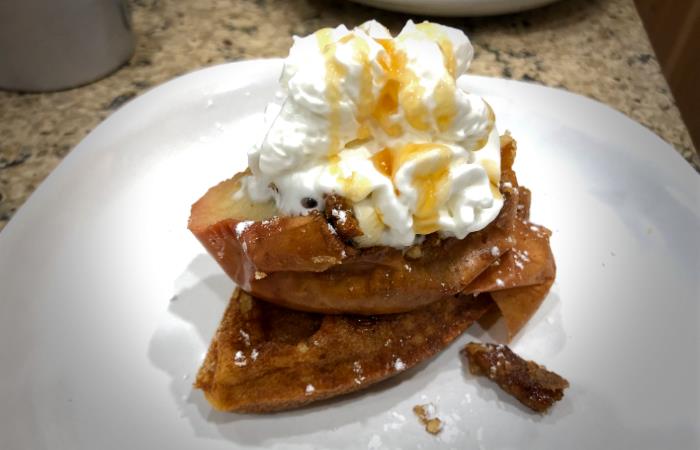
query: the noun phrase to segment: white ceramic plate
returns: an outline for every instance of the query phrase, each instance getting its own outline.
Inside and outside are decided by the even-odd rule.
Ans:
[[[465,80],[470,89],[485,96],[495,109],[501,129],[510,129],[520,143],[516,167],[520,181],[533,190],[533,219],[553,229],[552,245],[559,269],[557,283],[539,311],[513,344],[515,350],[565,375],[572,384],[565,397],[547,416],[533,415],[492,385],[466,373],[458,356],[459,347],[473,338],[490,339],[489,332],[476,327],[436,358],[366,392],[296,411],[266,416],[214,413],[191,383],[233,287],[186,229],[190,204],[211,185],[245,167],[245,151],[259,135],[261,114],[276,85],[281,62],[270,59],[218,66],[180,77],[130,102],[93,131],[42,184],[0,235],[0,449],[82,449],[167,448],[171,449],[292,448],[385,448],[414,447],[571,449],[612,448],[698,448],[700,389],[699,365],[700,178],[666,143],[630,119],[596,102],[558,90],[511,81],[474,77]],[[426,433],[411,412],[413,404],[434,402],[446,428],[437,438]]]
[[[535,8],[552,3],[558,0],[434,0],[430,1],[422,0],[351,0],[353,1],[383,9],[414,14],[422,14],[434,16],[477,16],[513,13]]]

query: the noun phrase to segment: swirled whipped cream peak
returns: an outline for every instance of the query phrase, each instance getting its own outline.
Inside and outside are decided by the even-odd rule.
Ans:
[[[266,112],[267,130],[262,140],[249,153],[250,176],[245,179],[244,188],[253,201],[264,202],[273,199],[281,213],[290,215],[307,214],[314,209],[323,209],[325,197],[331,194],[343,196],[350,202],[363,234],[354,240],[359,247],[383,245],[401,248],[413,245],[424,235],[436,232],[441,236],[462,238],[485,227],[496,218],[503,204],[498,188],[500,173],[500,145],[493,112],[483,99],[460,88],[456,80],[468,70],[474,48],[461,30],[426,22],[417,25],[410,21],[396,37],[375,20],[350,30],[343,26],[322,29],[307,37],[296,37],[284,65],[275,102],[268,105]]]

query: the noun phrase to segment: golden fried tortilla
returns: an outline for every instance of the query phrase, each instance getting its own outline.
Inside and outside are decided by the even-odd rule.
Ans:
[[[406,313],[377,316],[325,315],[293,311],[254,298],[242,291],[235,291],[196,379],[195,386],[203,391],[215,410],[260,413],[296,408],[311,402],[359,390],[410,368],[439,352],[463,332],[493,304],[484,297],[467,299],[447,297],[423,308]]]

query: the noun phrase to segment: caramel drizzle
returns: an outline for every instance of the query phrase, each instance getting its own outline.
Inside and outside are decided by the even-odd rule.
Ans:
[[[347,71],[335,58],[338,45],[352,41],[354,59],[362,66],[357,119],[360,126],[356,140],[371,139],[371,129],[368,123],[372,119],[389,137],[399,137],[404,131],[400,124],[391,120],[401,106],[407,123],[417,131],[430,132],[432,118],[439,131],[444,132],[453,124],[457,110],[455,96],[456,61],[452,43],[444,32],[427,23],[416,26],[437,43],[441,51],[446,69],[451,76],[439,80],[435,89],[435,107],[431,113],[423,101],[425,90],[416,74],[407,67],[407,55],[396,47],[393,39],[376,39],[386,52],[377,60],[386,75],[386,80],[375,100],[372,94],[373,77],[369,61],[369,45],[353,34],[348,34],[335,43],[332,38],[333,29],[325,28],[316,33],[318,43],[325,60],[327,91],[327,99],[330,105],[329,122],[329,154],[336,155],[344,144],[340,142],[341,109],[341,87],[347,76]],[[446,201],[446,182],[449,177],[450,148],[441,144],[423,143],[411,143],[399,149],[386,148],[371,157],[373,164],[379,172],[392,179],[398,169],[406,162],[426,152],[439,149],[440,157],[432,170],[419,174],[415,174],[413,183],[419,195],[413,216],[415,233],[428,234],[438,230],[439,206]],[[347,191],[355,191],[356,202],[364,189],[356,184],[365,185],[367,180],[355,173],[348,177],[341,177],[337,157],[331,172],[337,174],[339,181],[345,185]],[[500,176],[494,162],[484,161],[483,165],[489,176],[491,190],[495,198],[502,198],[496,184]],[[496,121],[491,107],[487,104],[491,129]],[[485,138],[477,142],[476,150],[484,147],[489,139]]]
[[[451,160],[451,151],[446,145],[430,143],[411,143],[397,150],[386,148],[372,156],[371,160],[378,171],[388,177],[393,179],[397,170],[407,162],[418,158],[428,152],[437,151],[438,158],[430,167],[421,169],[421,172],[414,173],[412,184],[418,193],[418,197],[413,215],[414,223],[413,227],[415,232],[419,234],[428,234],[439,230],[439,208],[447,199],[447,192],[446,185],[449,175],[449,164]]]

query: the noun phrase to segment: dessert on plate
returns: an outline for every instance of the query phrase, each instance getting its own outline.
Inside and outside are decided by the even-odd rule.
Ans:
[[[464,90],[457,81],[466,71],[474,54],[469,40],[460,30],[436,24],[409,22],[395,38],[379,23],[371,21],[351,30],[341,26],[296,39],[285,62],[276,99],[266,109],[267,132],[248,154],[249,168],[214,186],[192,206],[189,228],[238,286],[195,382],[215,408],[222,410],[264,412],[290,408],[362,388],[407,369],[443,349],[491,307],[503,313],[510,335],[517,333],[545,297],[556,275],[547,228],[529,223],[530,191],[519,185],[513,167],[517,143],[507,134],[499,136],[494,112],[485,100]]]

